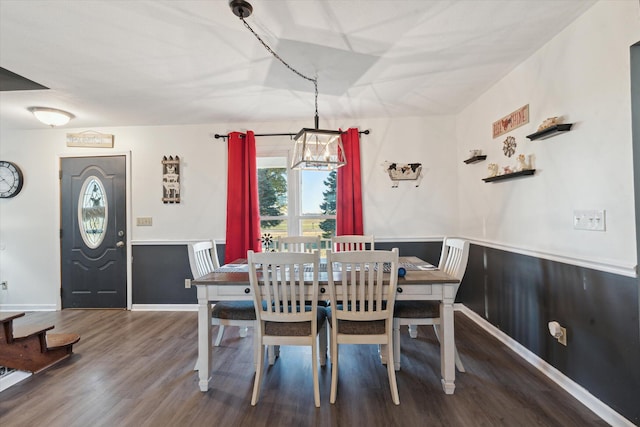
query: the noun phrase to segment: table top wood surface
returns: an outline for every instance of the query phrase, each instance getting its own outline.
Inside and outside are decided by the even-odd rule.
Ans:
[[[413,284],[421,284],[460,283],[457,279],[440,270],[435,269],[431,270],[406,270],[406,276],[398,278],[398,286]],[[192,281],[193,285],[250,285],[248,271],[219,271],[213,272]],[[417,266],[429,266],[430,264],[416,257],[400,257],[399,264],[411,264]],[[327,272],[319,272],[319,284],[326,285],[328,281]],[[231,265],[247,264],[247,259],[239,259],[234,261]],[[340,282],[341,272],[334,272],[334,280]]]

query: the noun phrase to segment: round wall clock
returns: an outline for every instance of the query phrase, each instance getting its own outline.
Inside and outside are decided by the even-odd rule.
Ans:
[[[21,191],[23,184],[23,174],[19,167],[14,163],[6,161],[0,161],[0,198],[10,198],[16,196]]]

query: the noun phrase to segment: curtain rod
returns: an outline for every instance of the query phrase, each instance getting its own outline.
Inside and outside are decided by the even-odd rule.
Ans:
[[[282,136],[288,136],[292,138],[298,134],[296,133],[268,133],[266,134],[254,134],[255,137],[261,137]],[[216,133],[214,136],[215,139],[223,139],[223,140],[228,138],[228,135],[221,135]],[[364,131],[359,131],[359,134],[363,134],[368,135],[370,132],[370,130],[362,130]]]

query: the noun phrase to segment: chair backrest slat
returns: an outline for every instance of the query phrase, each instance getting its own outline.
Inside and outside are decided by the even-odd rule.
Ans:
[[[258,319],[285,322],[311,320],[317,306],[319,253],[287,252],[275,252],[255,253],[249,250],[248,255],[250,282],[252,287]],[[311,283],[311,291],[308,297],[313,311],[305,311],[306,287]],[[313,267],[311,272],[305,272],[305,267],[310,265]]]
[[[332,303],[332,309],[337,319],[352,320],[375,320],[388,318],[393,307],[397,285],[398,249],[396,248],[391,251],[374,250],[370,251],[327,252],[327,262],[330,296]],[[339,301],[336,289],[337,285],[341,286],[342,293]],[[385,275],[385,264],[390,264],[390,272]]]
[[[445,238],[443,242],[441,255],[438,268],[443,271],[459,280],[462,280],[467,266],[469,253],[469,242],[463,239],[451,238]]]
[[[188,250],[190,266],[194,280],[195,279],[199,278],[213,271],[220,266],[219,263],[215,242],[211,240],[203,241],[188,244]]]
[[[332,252],[356,251],[369,250],[375,250],[375,240],[373,235],[343,235],[341,236],[335,236],[331,238],[332,246]]]
[[[320,236],[278,236],[277,250],[280,252],[306,252],[310,253],[316,250],[321,250],[321,241]]]

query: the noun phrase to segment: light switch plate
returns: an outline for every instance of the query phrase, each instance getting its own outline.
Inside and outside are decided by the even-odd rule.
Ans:
[[[136,220],[136,225],[139,226],[152,226],[152,217],[137,217]]]
[[[574,210],[573,215],[573,219],[574,229],[578,230],[601,231],[606,231],[606,219],[605,210]]]

